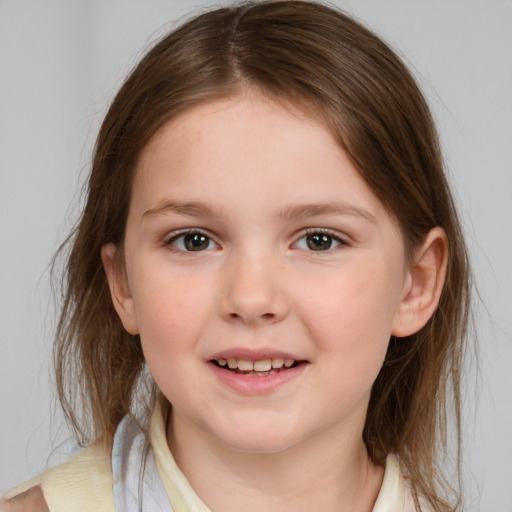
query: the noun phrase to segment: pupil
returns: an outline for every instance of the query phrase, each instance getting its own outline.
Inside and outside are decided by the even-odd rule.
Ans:
[[[190,251],[199,251],[208,248],[209,239],[205,236],[201,234],[195,233],[197,234],[189,234],[185,236],[184,241],[185,247]]]
[[[332,240],[330,236],[325,234],[315,234],[307,236],[307,244],[310,249],[315,251],[322,250],[326,250],[330,248],[332,244]]]

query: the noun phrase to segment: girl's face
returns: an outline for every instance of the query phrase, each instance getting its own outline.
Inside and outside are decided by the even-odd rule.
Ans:
[[[287,109],[261,97],[251,96],[213,102],[189,111],[164,126],[142,152],[136,172],[125,238],[126,282],[119,276],[114,288],[116,306],[127,330],[140,335],[147,364],[157,384],[173,406],[172,427],[176,435],[199,436],[212,446],[259,452],[277,452],[328,434],[361,437],[371,388],[384,360],[388,342],[400,315],[400,305],[410,289],[410,274],[405,262],[404,245],[400,230],[325,127],[291,108]]]

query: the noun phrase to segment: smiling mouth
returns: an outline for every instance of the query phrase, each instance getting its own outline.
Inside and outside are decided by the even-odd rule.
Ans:
[[[244,359],[229,358],[225,359],[212,359],[211,362],[220,368],[233,373],[246,376],[264,376],[273,375],[288,370],[297,366],[306,361],[297,361],[293,359],[273,358],[254,361]]]

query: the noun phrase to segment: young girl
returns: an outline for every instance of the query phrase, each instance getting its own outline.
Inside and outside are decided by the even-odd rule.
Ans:
[[[312,511],[395,512],[459,510],[461,497],[440,472],[438,456],[446,439],[447,404],[454,407],[455,425],[459,425],[459,379],[469,300],[469,273],[464,241],[442,166],[438,142],[428,108],[413,78],[395,54],[376,36],[345,15],[323,5],[301,1],[251,3],[210,11],[186,23],[157,44],[132,72],[111,105],[97,141],[85,208],[71,239],[65,279],[67,290],[56,340],[56,372],[61,403],[84,448],[76,457],[6,494],[1,510],[100,511]]]

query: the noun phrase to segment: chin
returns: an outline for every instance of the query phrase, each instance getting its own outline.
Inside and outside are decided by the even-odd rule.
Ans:
[[[229,443],[230,447],[235,450],[240,452],[256,454],[273,454],[283,452],[295,444],[292,442],[285,442],[281,440],[259,439],[246,439],[242,440],[234,440]]]
[[[300,440],[296,433],[286,428],[282,425],[253,425],[249,429],[246,425],[230,429],[223,438],[224,443],[234,450],[247,453],[264,454],[278,453],[284,451],[297,444]]]

